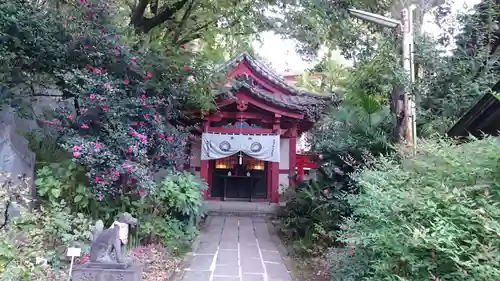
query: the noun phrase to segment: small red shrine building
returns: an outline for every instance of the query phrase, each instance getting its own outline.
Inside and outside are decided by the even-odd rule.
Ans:
[[[313,167],[306,156],[297,156],[297,139],[303,133],[311,129],[313,125],[320,117],[325,107],[335,103],[332,96],[308,92],[291,85],[247,53],[241,53],[221,66],[219,71],[225,74],[229,82],[215,93],[218,111],[209,113],[202,117],[198,114],[192,115],[192,120],[197,118],[201,125],[199,129],[201,136],[190,144],[190,168],[195,170],[208,183],[209,189],[203,193],[205,200],[234,200],[279,202],[279,186],[289,186],[294,181],[289,177],[305,167]]]

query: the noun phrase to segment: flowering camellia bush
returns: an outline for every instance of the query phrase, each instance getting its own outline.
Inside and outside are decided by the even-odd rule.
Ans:
[[[151,49],[134,54],[125,46],[119,43],[119,36],[110,30],[108,21],[110,7],[105,3],[78,0],[71,16],[63,20],[58,24],[44,19],[42,11],[24,4],[5,6],[15,18],[23,18],[25,13],[34,18],[40,17],[40,25],[49,24],[57,26],[56,30],[64,34],[46,42],[45,51],[55,52],[55,60],[44,65],[45,78],[54,84],[66,103],[53,112],[52,117],[43,122],[59,136],[63,146],[72,152],[74,159],[88,170],[88,178],[95,188],[95,195],[100,199],[107,195],[116,195],[135,189],[142,195],[152,190],[154,185],[152,178],[153,174],[161,169],[179,169],[188,160],[185,147],[189,136],[189,127],[172,124],[180,118],[182,108],[188,99],[189,94],[203,79],[190,68],[194,61],[181,56],[184,46],[179,46],[177,51],[166,57],[164,52]],[[10,57],[15,57],[19,48],[29,47],[22,45],[8,53]],[[28,37],[26,42],[35,41],[32,37]],[[40,30],[49,34],[50,28]],[[5,26],[16,24],[8,21]],[[16,33],[17,38],[24,33]],[[25,65],[30,68],[36,65]]]

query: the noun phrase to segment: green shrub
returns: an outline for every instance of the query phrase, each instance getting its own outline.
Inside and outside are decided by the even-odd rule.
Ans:
[[[66,257],[64,253],[68,247],[79,245],[84,241],[88,240],[90,232],[90,226],[91,222],[82,214],[72,214],[63,201],[59,203],[54,203],[49,207],[44,207],[31,213],[23,212],[21,217],[11,220],[7,228],[0,231],[0,280],[64,280],[62,279],[48,279],[48,277],[55,277],[55,273],[66,266]],[[64,270],[60,272],[62,274]]]
[[[168,209],[170,215],[188,223],[193,226],[199,218],[203,215],[203,200],[201,191],[207,189],[207,185],[199,178],[188,172],[180,172],[167,176],[157,187],[154,196],[155,200],[162,202],[164,207]]]
[[[356,258],[345,258],[340,265],[336,265],[335,276],[344,276],[339,280],[428,280],[434,276],[442,281],[451,280],[500,280],[500,256],[498,252],[500,245],[500,166],[500,147],[493,137],[460,145],[455,145],[446,140],[422,141],[416,156],[397,161],[389,157],[380,157],[373,167],[355,174],[353,178],[360,188],[360,194],[347,196],[348,202],[353,209],[354,217],[346,219],[342,226],[342,241],[356,244]]]
[[[50,204],[60,202],[62,199],[69,203],[70,209],[75,213],[79,212],[91,214],[92,204],[95,199],[92,195],[85,176],[85,172],[81,166],[70,160],[67,160],[60,163],[54,163],[37,170],[36,173],[37,178],[35,182],[38,195],[41,196],[43,202]]]
[[[125,210],[130,211],[139,221],[135,238],[141,244],[149,244],[160,243],[168,249],[172,254],[179,254],[186,250],[188,246],[196,234],[196,224],[199,218],[203,215],[201,191],[207,187],[205,183],[199,178],[187,172],[176,172],[165,177],[155,188],[155,192],[144,197],[137,197],[137,195],[127,195],[123,197],[122,206]]]
[[[189,246],[196,233],[194,228],[189,227],[184,223],[176,219],[168,217],[154,216],[147,216],[142,218],[143,222],[140,223],[137,234],[138,240],[143,242],[143,244],[156,244],[158,243],[164,246],[170,254],[179,255],[185,252]]]
[[[298,190],[286,204],[285,209],[285,214],[282,220],[282,225],[281,230],[284,237],[291,242],[292,252],[297,255],[314,255],[321,254],[324,248],[332,246],[336,243],[336,232],[346,210],[346,206],[339,196],[338,190],[324,188],[316,182],[302,182],[299,186]]]

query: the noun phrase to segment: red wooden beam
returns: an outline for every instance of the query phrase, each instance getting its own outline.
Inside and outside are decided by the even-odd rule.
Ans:
[[[222,111],[224,112],[218,112],[211,115],[205,118],[211,121],[220,121],[225,118],[240,119],[256,119],[265,120],[268,122],[272,122],[272,116],[266,115],[265,113],[247,112],[228,112]]]
[[[293,112],[293,111],[280,108],[276,106],[272,106],[267,104],[264,102],[257,99],[253,97],[241,90],[235,94],[240,100],[244,100],[260,108],[273,113],[288,117],[299,120],[304,119],[304,115],[300,113]]]
[[[209,127],[206,132],[213,133],[229,133],[238,134],[242,133],[257,134],[271,134],[273,133],[273,129],[258,128],[235,128],[215,127]]]

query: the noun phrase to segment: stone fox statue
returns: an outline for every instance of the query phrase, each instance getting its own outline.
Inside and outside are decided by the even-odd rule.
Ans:
[[[128,213],[124,213],[119,216],[118,220],[114,222],[110,228],[104,230],[104,225],[101,220],[97,221],[92,234],[91,240],[92,240],[89,258],[90,262],[113,262],[112,258],[113,253],[117,263],[125,263],[124,252],[124,246],[127,242],[129,226],[135,227],[138,220]]]

